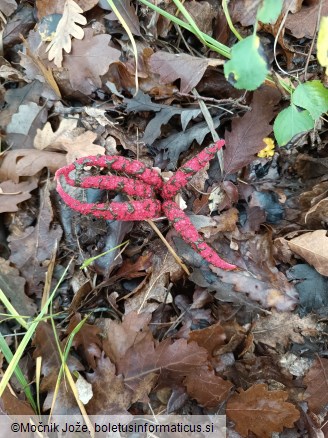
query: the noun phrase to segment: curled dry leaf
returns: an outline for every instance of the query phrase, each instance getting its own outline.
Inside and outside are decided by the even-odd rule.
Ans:
[[[0,184],[0,213],[9,212],[14,212],[18,211],[18,204],[26,200],[31,198],[31,193],[38,185],[36,180],[32,178],[28,181],[24,181],[17,184],[12,181],[5,181]]]
[[[51,62],[52,59],[57,67],[62,67],[63,56],[62,52],[64,49],[67,54],[71,51],[71,36],[77,39],[82,39],[84,36],[84,32],[82,28],[75,23],[85,25],[87,22],[86,18],[80,14],[84,11],[72,0],[66,0],[63,15],[57,26],[55,36],[48,46],[46,51],[49,52],[48,57]]]
[[[51,173],[55,173],[58,168],[62,167],[67,163],[64,155],[56,152],[40,151],[32,149],[20,149],[6,152],[5,153],[0,165],[0,180],[4,181],[9,180],[19,183],[20,176],[36,176],[43,168],[48,168]]]
[[[292,403],[287,403],[288,393],[284,391],[269,391],[266,384],[252,385],[247,391],[240,389],[239,393],[235,394],[228,400],[226,413],[228,417],[235,422],[236,431],[244,437],[248,436],[249,432],[255,433],[258,437],[265,438],[270,438],[273,432],[281,432],[284,427],[292,428],[294,424],[300,417],[300,413]]]
[[[328,241],[327,230],[318,230],[303,234],[289,241],[288,244],[292,251],[299,255],[315,268],[319,273],[323,275],[328,276]]]

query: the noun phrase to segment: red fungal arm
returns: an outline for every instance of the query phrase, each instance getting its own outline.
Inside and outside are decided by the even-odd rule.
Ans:
[[[57,182],[57,191],[63,200],[69,207],[78,212],[85,215],[87,214],[91,214],[96,217],[108,220],[135,221],[151,219],[160,216],[161,212],[161,203],[157,200],[151,199],[139,201],[123,202],[117,202],[111,201],[107,203],[84,203],[77,200],[65,192],[61,185],[59,179]]]
[[[100,217],[109,220],[114,219],[124,221],[145,220],[154,218],[160,216],[161,210],[161,205],[159,201],[154,199],[154,188],[162,188],[163,182],[159,174],[153,169],[149,169],[142,163],[136,160],[130,160],[126,158],[118,156],[90,156],[80,158],[73,163],[60,169],[56,172],[57,186],[57,191],[68,206],[74,210],[84,214],[91,214],[96,217]],[[131,196],[143,198],[143,200],[135,200],[128,202],[117,202],[111,201],[107,203],[83,203],[75,199],[65,192],[60,182],[60,177],[64,177],[67,184],[74,187],[89,188],[96,188],[121,191]],[[86,166],[95,166],[114,170],[118,172],[123,172],[138,179],[135,179],[113,175],[104,175],[83,177],[79,176]],[[74,181],[69,175],[74,169],[76,173]]]
[[[222,148],[225,143],[225,140],[218,140],[215,144],[211,145],[206,148],[201,152],[178,169],[174,175],[166,182],[163,188],[162,195],[163,199],[168,200],[173,198],[178,192],[181,188],[185,186],[190,179],[207,164],[210,160],[214,158],[217,152]]]
[[[184,212],[180,209],[176,203],[172,201],[165,201],[162,206],[164,212],[178,233],[182,236],[183,240],[187,243],[207,261],[217,267],[226,270],[232,270],[236,268],[236,266],[228,263],[219,257],[215,251],[205,242]]]
[[[120,156],[109,156],[105,155],[101,156],[93,156],[83,157],[77,160],[72,164],[62,169],[70,168],[69,172],[74,169],[78,170],[88,166],[95,166],[99,168],[105,168],[132,176],[157,189],[161,188],[163,184],[163,181],[161,177],[155,169],[150,169],[138,160],[133,160]]]

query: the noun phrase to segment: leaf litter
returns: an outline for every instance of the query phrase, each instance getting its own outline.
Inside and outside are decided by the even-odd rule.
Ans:
[[[317,105],[302,89],[324,90],[325,77],[316,61],[316,36],[320,6],[322,16],[328,15],[326,2],[284,1],[282,11],[275,23],[258,23],[262,42],[273,78],[253,92],[238,91],[223,80],[223,59],[214,51],[208,50],[184,29],[177,30],[169,21],[134,1],[118,2],[116,6],[137,39],[140,91],[135,90],[135,60],[129,39],[107,2],[66,0],[26,2],[7,0],[0,4],[3,30],[3,57],[0,61],[0,91],[3,102],[0,125],[2,142],[0,161],[0,290],[19,315],[32,318],[40,312],[43,298],[56,284],[72,257],[70,268],[52,303],[55,331],[49,320],[38,324],[30,349],[22,354],[29,370],[30,388],[36,398],[34,369],[36,358],[42,356],[40,398],[42,412],[73,414],[80,412],[73,394],[62,377],[57,396],[54,391],[62,363],[57,345],[63,349],[75,327],[87,316],[80,330],[75,334],[67,361],[81,394],[87,415],[217,412],[227,415],[228,436],[312,436],[327,424],[327,166],[327,140],[325,120],[320,119],[311,135],[302,135],[288,143],[288,132],[296,128],[287,124],[276,140],[287,147],[280,148],[273,143],[273,119],[285,109],[300,118],[299,104],[309,107],[309,125],[327,107],[321,96]],[[183,234],[192,225],[214,251],[239,268],[230,272],[208,264],[199,253],[197,244],[189,246],[174,229],[169,228],[166,216],[152,217],[153,222],[108,220],[72,212],[55,192],[54,172],[84,157],[110,155],[137,160],[165,180],[168,171],[174,172],[220,138],[226,139],[223,154],[181,187],[177,204],[185,210]],[[236,41],[226,22],[222,6],[206,2],[186,1],[183,5],[202,31],[232,47]],[[251,35],[260,2],[235,0],[228,3],[232,23],[244,39]],[[76,201],[108,206],[118,191],[95,188],[66,188]],[[23,413],[28,405],[20,388],[12,378],[10,396],[7,390],[0,397],[6,414]],[[0,329],[14,354],[20,341],[14,342],[17,324],[2,315],[9,312],[1,303]],[[84,170],[88,176],[106,179],[109,169],[90,165]],[[285,100],[290,77],[297,90],[294,105],[286,108]],[[81,263],[129,240],[128,245],[106,254],[80,271]],[[159,232],[180,259],[181,265],[158,237]],[[179,217],[175,208],[166,210],[171,222]],[[168,13],[177,14],[173,4],[165,4]],[[270,45],[277,38],[275,61]],[[129,202],[123,193],[114,201]],[[278,85],[281,78],[285,81],[285,91]],[[8,364],[1,360],[3,373]],[[80,178],[78,166],[73,177]]]

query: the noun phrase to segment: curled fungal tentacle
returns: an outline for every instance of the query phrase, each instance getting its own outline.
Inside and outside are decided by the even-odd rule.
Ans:
[[[165,201],[162,206],[164,213],[170,221],[175,229],[181,236],[186,243],[187,243],[207,261],[217,267],[226,270],[232,270],[236,268],[236,266],[229,263],[220,258],[214,250],[205,242],[184,212],[180,209],[176,203],[172,201]]]

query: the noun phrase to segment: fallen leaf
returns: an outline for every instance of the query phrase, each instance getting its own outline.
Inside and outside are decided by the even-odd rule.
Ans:
[[[152,315],[144,313],[138,314],[136,312],[132,312],[124,316],[122,323],[106,319],[104,326],[104,334],[105,338],[103,347],[106,354],[114,364],[118,363],[125,355],[127,351],[145,335],[149,330],[148,325]]]
[[[307,261],[311,265],[322,275],[328,276],[328,243],[327,230],[317,230],[312,232],[306,233],[292,239],[288,243],[289,247],[297,254]]]
[[[301,10],[297,13],[288,15],[285,23],[285,27],[290,30],[293,36],[297,38],[302,38],[304,37],[312,39],[314,37],[316,30],[318,15],[319,2],[312,2],[308,6],[307,3],[303,2]],[[326,1],[322,1],[321,16],[328,16],[328,4]]]
[[[27,415],[34,417],[35,413],[29,403],[20,399],[14,395],[12,393],[8,386],[7,386],[4,391],[1,397],[1,405],[2,405],[0,409],[1,415],[18,416]],[[6,423],[5,417],[2,417],[3,424],[7,424]],[[21,436],[25,438],[23,432]],[[13,416],[9,419],[12,420]]]
[[[247,391],[240,389],[238,394],[235,394],[230,397],[227,404],[226,414],[235,424],[236,431],[246,438],[251,431],[261,438],[270,438],[273,432],[282,432],[284,427],[292,428],[301,415],[293,404],[286,402],[288,397],[288,393],[284,391],[269,391],[266,384],[252,385]]]
[[[74,336],[72,345],[85,359],[88,364],[92,369],[96,369],[96,359],[99,359],[101,356],[101,345],[102,345],[100,336],[101,330],[97,326],[89,324],[86,321]],[[73,330],[81,321],[81,316],[78,312],[72,316],[72,317],[67,328],[67,334],[69,335]]]
[[[9,212],[14,212],[18,211],[18,204],[28,199],[32,196],[30,192],[34,190],[38,185],[37,181],[33,178],[31,179],[17,184],[10,180],[0,183],[0,213]]]
[[[198,1],[192,0],[185,3],[184,5],[186,9],[189,13],[192,18],[195,22],[199,30],[208,35],[213,36],[213,21],[216,19],[218,10],[218,5],[205,1]],[[188,21],[184,19],[181,13],[181,19],[184,21]]]
[[[37,11],[38,19],[41,20],[44,16],[48,16],[54,14],[63,14],[65,4],[65,0],[36,0],[36,4],[35,6]],[[77,0],[76,2],[83,11],[87,11],[94,7],[98,2],[98,0]]]
[[[313,268],[307,264],[300,264],[295,265],[286,272],[287,278],[295,283],[295,287],[299,294],[300,306],[299,304],[298,312],[302,317],[313,311],[316,313],[325,308],[328,307],[328,296],[327,292],[328,288],[328,278],[321,275]]]
[[[24,278],[19,275],[19,270],[9,265],[11,264],[8,261],[0,257],[0,288],[11,303],[19,315],[26,316],[32,316],[35,314],[37,307],[33,300],[26,295],[24,288],[26,282]]]
[[[21,59],[20,64],[25,70],[25,77],[30,80],[33,80],[37,79],[41,82],[48,84],[60,100],[61,94],[57,83],[54,78],[53,73],[51,69],[46,67],[41,60],[36,54],[33,54],[26,41],[24,39],[25,53],[19,52]]]
[[[33,355],[34,358],[41,357],[42,359],[41,372],[43,376],[41,382],[40,391],[48,393],[43,404],[43,410],[46,411],[50,409],[53,399],[58,375],[62,364],[62,360],[58,350],[58,345],[51,324],[41,321],[37,327],[33,341],[35,348]],[[53,411],[53,415],[70,415],[79,414],[80,412],[73,394],[63,375],[60,385]],[[76,371],[82,371],[83,367],[78,360],[74,358],[71,354],[68,354],[67,365],[71,372]],[[63,351],[65,346],[61,345]]]
[[[226,145],[224,152],[224,170],[227,175],[237,171],[254,160],[254,155],[258,153],[265,145],[262,138],[268,137],[272,130],[272,126],[270,122],[273,118],[275,114],[275,106],[279,101],[281,97],[280,93],[275,89],[264,86],[254,92],[251,111],[246,113],[242,118],[236,118],[232,120],[231,131],[226,131],[225,135]]]
[[[9,246],[11,250],[11,255],[10,260],[20,271],[28,283],[29,289],[29,293],[40,296],[42,292],[45,279],[45,275],[48,269],[47,263],[50,259],[54,249],[60,240],[62,235],[62,228],[57,224],[53,224],[53,210],[51,205],[49,191],[47,187],[43,190],[43,192],[40,202],[40,207],[37,225],[26,228],[22,235],[12,235],[8,237]]]
[[[17,6],[17,4],[15,0],[2,0],[1,4],[0,5],[0,11],[7,17],[8,17],[16,10]]]
[[[94,372],[86,374],[87,381],[92,384],[93,397],[86,406],[86,409],[89,415],[128,415],[127,409],[130,407],[133,394],[131,390],[124,385],[123,377],[116,375],[115,365],[111,363],[110,359],[102,355],[97,362],[97,366]]]
[[[158,303],[171,302],[171,298],[168,294],[167,288],[171,281],[173,283],[180,280],[183,275],[182,268],[177,263],[173,256],[169,252],[162,242],[156,242],[151,247],[153,254],[151,257],[151,264],[152,268],[150,274],[144,283],[139,287],[137,289],[125,304],[125,311],[129,313],[132,311],[137,311],[138,313],[142,311],[149,310],[148,305],[155,301]],[[158,304],[156,304],[157,309]]]
[[[132,33],[132,34],[137,36],[141,36],[139,20],[137,15],[134,5],[132,5],[130,0],[113,0],[113,2],[124,21]],[[116,16],[114,10],[109,14],[105,18],[112,21],[114,16],[116,20],[120,21]]]
[[[260,0],[235,0],[229,3],[229,10],[231,17],[233,23],[240,22],[244,26],[250,26],[254,24],[257,12],[261,2]]]
[[[203,348],[199,347],[195,342],[187,343],[186,339],[180,339],[174,342],[169,339],[162,341],[155,347],[153,340],[149,336],[143,338],[142,342],[132,346],[127,352],[124,357],[117,365],[117,370],[119,374],[123,374],[125,382],[132,388],[146,375],[152,373],[170,375],[171,381],[178,380],[194,372],[198,368],[205,364],[207,360],[207,351]]]
[[[140,90],[132,99],[125,98],[124,101],[127,105],[126,110],[128,113],[132,112],[136,113],[143,112],[148,112],[150,111],[155,112],[155,117],[153,117],[147,125],[142,139],[145,144],[150,145],[161,135],[161,127],[169,122],[170,119],[175,115],[180,115],[183,132],[185,131],[188,124],[191,120],[195,118],[201,113],[200,109],[177,108],[171,105],[165,105],[152,102],[151,97]]]
[[[34,141],[34,145],[36,149],[45,150],[45,149],[54,151],[67,151],[66,160],[68,165],[77,159],[85,156],[103,154],[104,156],[105,148],[101,146],[93,144],[97,137],[97,134],[91,131],[81,132],[81,128],[76,128],[77,120],[73,119],[63,119],[60,124],[58,129],[54,132],[49,121],[45,124],[42,130],[38,128]]]
[[[75,23],[78,23],[83,25],[87,24],[86,18],[80,14],[84,11],[72,0],[66,0],[62,17],[58,24],[56,31],[55,36],[48,46],[46,50],[48,52],[48,60],[54,60],[55,65],[58,67],[62,67],[63,56],[62,52],[64,49],[67,54],[71,51],[71,35],[77,39],[82,39],[84,36],[84,32],[82,28]]]
[[[159,51],[152,55],[149,62],[152,72],[158,74],[164,84],[169,84],[178,79],[181,79],[180,92],[183,93],[189,93],[198,83],[204,74],[208,64],[207,58],[197,58],[197,57],[182,53],[178,54],[174,54],[167,52]]]
[[[41,127],[45,123],[47,116],[47,111],[45,107],[42,107],[33,102],[29,102],[28,104],[23,104],[19,106],[18,112],[13,115],[10,122],[7,127],[7,142],[12,145],[14,149],[21,148],[33,148],[33,140],[37,129]]]
[[[304,395],[304,399],[308,402],[309,407],[311,411],[318,415],[323,414],[328,403],[328,359],[317,357],[314,363],[308,372],[304,379],[304,383],[308,386]]]
[[[12,180],[14,182],[18,184],[21,176],[36,176],[43,168],[48,168],[50,172],[54,174],[59,168],[66,165],[65,155],[56,152],[40,151],[32,149],[17,149],[17,150],[5,152],[4,156],[0,158],[0,181]]]
[[[186,385],[189,396],[197,401],[202,406],[208,408],[214,408],[227,399],[230,391],[233,386],[232,383],[216,375],[213,370],[204,367],[193,374],[188,375],[183,382]]]
[[[196,140],[198,144],[202,144],[206,135],[207,135],[210,129],[206,121],[197,123],[190,128],[185,130],[184,132],[182,131],[172,134],[168,137],[161,140],[156,143],[156,149],[164,151],[164,159],[168,159],[169,163],[167,166],[167,170],[173,170],[177,168],[177,163],[179,159],[181,153],[187,150],[193,141]],[[213,118],[213,125],[215,129],[220,125],[220,121],[221,117],[217,116],[218,117]]]
[[[206,328],[199,330],[193,330],[189,333],[188,340],[190,341],[194,341],[201,347],[205,348],[208,352],[211,357],[213,352],[213,351],[220,346],[225,345],[226,335],[224,329],[219,322]]]
[[[255,322],[252,331],[256,343],[260,342],[273,348],[281,348],[286,349],[291,341],[292,342],[300,344],[304,344],[304,338],[314,336],[318,334],[317,325],[317,318],[313,315],[309,315],[303,318],[301,318],[298,314],[287,312],[277,313],[279,312],[272,311],[270,315],[262,317]]]
[[[82,41],[75,40],[72,44],[72,52],[66,56],[63,65],[68,71],[70,83],[73,89],[79,91],[84,94],[89,95],[98,88],[101,88],[102,84],[100,77],[108,71],[110,64],[120,60],[121,52],[113,47],[109,46],[111,36],[107,34],[93,35],[93,29],[85,29],[85,35]]]

